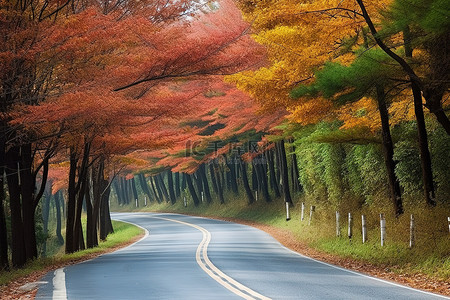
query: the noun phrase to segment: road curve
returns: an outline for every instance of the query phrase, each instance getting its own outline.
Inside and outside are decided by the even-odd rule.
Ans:
[[[146,229],[150,233],[138,242],[126,248],[83,263],[57,270],[46,275],[43,280],[46,284],[40,286],[35,299],[220,299],[409,299],[450,299],[446,297],[420,291],[374,278],[317,261],[288,250],[267,234],[255,228],[234,223],[174,214],[136,213],[115,213],[112,218],[136,224]]]

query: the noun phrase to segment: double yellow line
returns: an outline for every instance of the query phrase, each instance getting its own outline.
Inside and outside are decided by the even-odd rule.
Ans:
[[[167,218],[157,217],[153,217],[155,218],[173,222],[181,224],[192,227],[202,232],[203,237],[196,251],[196,260],[199,266],[212,278],[220,284],[235,294],[245,299],[253,299],[270,300],[270,298],[264,296],[243,285],[225,274],[214,265],[210,260],[207,254],[208,246],[211,240],[211,233],[204,228],[200,226],[193,224],[177,220]]]

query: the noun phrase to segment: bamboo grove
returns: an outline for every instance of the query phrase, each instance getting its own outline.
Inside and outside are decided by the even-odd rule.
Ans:
[[[57,216],[57,239],[68,254],[95,245],[113,231],[110,216],[110,198],[116,198],[119,205],[143,205],[142,195],[149,204],[167,202],[173,204],[187,197],[196,206],[227,202],[227,195],[232,194],[251,205],[259,198],[269,202],[279,198],[293,206],[297,196],[322,203],[329,208],[387,206],[397,218],[412,206],[423,205],[428,209],[448,209],[450,192],[450,133],[448,88],[450,41],[449,9],[443,0],[330,1],[254,0],[222,1],[33,1],[0,1],[1,61],[0,86],[1,111],[0,126],[0,261],[2,269],[21,266],[45,252],[49,215],[53,208]]]

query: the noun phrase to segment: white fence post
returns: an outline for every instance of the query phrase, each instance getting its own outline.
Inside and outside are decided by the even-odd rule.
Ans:
[[[365,215],[360,216],[362,217],[362,241],[364,244],[367,240],[367,233],[366,220]]]
[[[302,202],[301,207],[301,221],[305,220],[304,219],[304,214],[305,206],[304,202]]]
[[[184,207],[187,207],[187,200],[185,195],[184,198]]]
[[[204,193],[202,190],[201,195],[201,201],[203,204],[204,200]]]
[[[415,222],[413,214],[411,214],[410,219],[410,240],[409,247],[412,248],[414,247],[415,243]]]
[[[257,203],[258,199],[258,192],[256,189],[255,194],[255,200]]]
[[[138,199],[135,199],[135,205],[137,209],[138,206]]]
[[[310,212],[309,221],[308,225],[311,225],[312,216],[314,211],[315,211],[315,206],[311,206],[310,208]]]
[[[285,202],[286,210],[286,221],[289,221],[290,219],[289,203],[287,202]]]
[[[384,215],[385,214],[380,214],[380,224],[381,242],[381,246],[385,246],[384,245],[386,234],[386,221]]]
[[[348,236],[350,240],[352,237],[352,233],[353,221],[351,213],[349,211],[348,216]]]
[[[144,206],[147,206],[147,199],[145,195],[144,198]]]
[[[340,214],[337,210],[336,213],[336,236],[339,237],[341,236],[340,229]]]

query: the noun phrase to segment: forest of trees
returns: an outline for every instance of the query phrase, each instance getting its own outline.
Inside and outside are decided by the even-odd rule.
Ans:
[[[450,13],[445,1],[405,0],[367,1],[259,1],[245,0],[201,1],[189,0],[167,1],[49,1],[45,0],[13,1],[0,0],[1,63],[0,84],[0,269],[24,266],[26,262],[45,254],[49,215],[55,215],[57,241],[69,253],[95,246],[112,231],[109,201],[113,190],[119,205],[144,205],[143,195],[148,203],[176,203],[188,195],[195,206],[216,202],[225,203],[228,194],[238,195],[250,205],[259,197],[268,203],[279,198],[293,206],[297,195],[330,208],[388,205],[392,215],[399,217],[410,207],[422,205],[428,209],[448,209],[450,196],[450,126],[449,115]],[[81,217],[86,216],[85,237]]]

